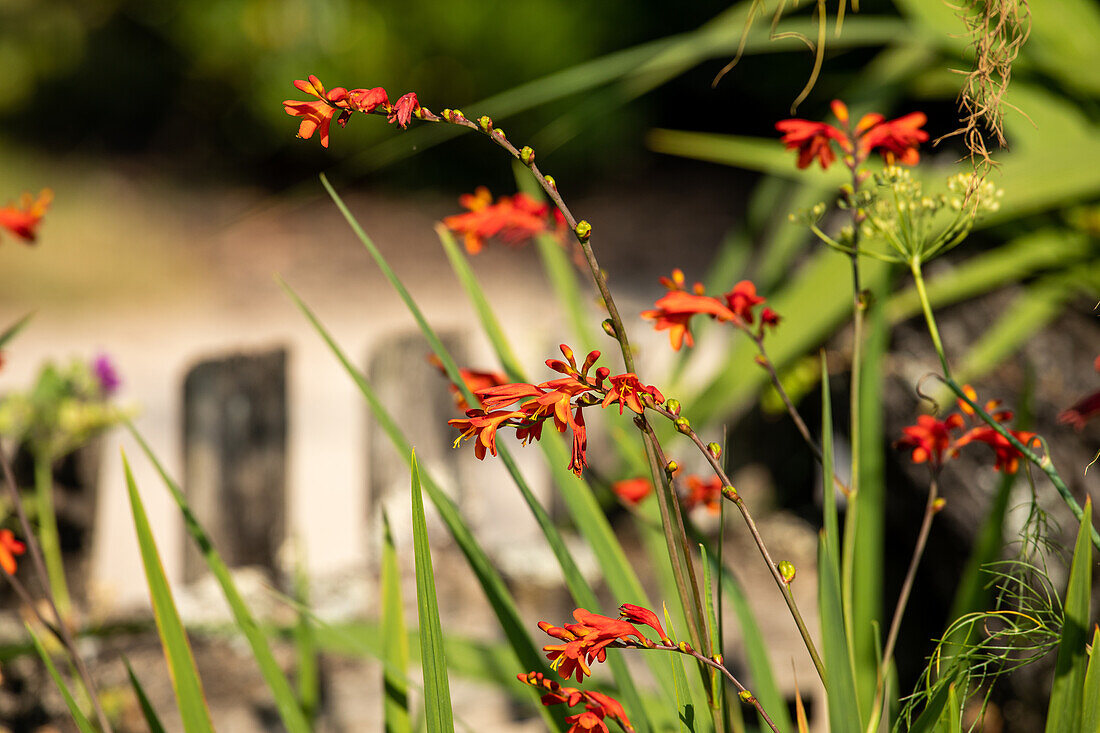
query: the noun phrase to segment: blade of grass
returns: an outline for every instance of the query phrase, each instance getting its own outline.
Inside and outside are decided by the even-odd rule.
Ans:
[[[0,348],[2,348],[26,326],[34,315],[31,311],[20,318],[2,332],[0,332]]]
[[[297,621],[295,625],[294,642],[297,664],[296,669],[299,707],[307,721],[314,721],[320,704],[320,683],[317,648],[311,614],[305,612],[310,606],[309,578],[300,542],[295,542],[294,595],[297,612]]]
[[[1082,725],[1080,729],[1082,733],[1100,733],[1100,625],[1094,628],[1090,655],[1084,682],[1083,695]]]
[[[214,733],[207,705],[188,639],[174,602],[144,508],[127,459],[123,454],[123,464],[134,523],[157,628],[165,655],[184,730],[188,733]]]
[[[96,733],[96,729],[85,715],[76,702],[64,680],[60,675],[44,646],[29,624],[24,625],[32,640],[34,647],[47,669],[50,675],[61,694],[72,718],[81,733]]]
[[[1068,584],[1063,607],[1064,617],[1045,729],[1047,733],[1080,730],[1083,710],[1081,697],[1089,661],[1085,650],[1090,612],[1092,558],[1092,547],[1089,530],[1092,513],[1091,499],[1085,499],[1084,519],[1081,523],[1072,560]]]
[[[147,726],[150,733],[165,733],[165,729],[145,692],[143,687],[134,672],[128,659],[123,655],[123,662],[127,670],[128,677],[140,707]]]
[[[424,680],[424,702],[427,733],[453,733],[454,727],[442,632],[426,525],[419,472],[414,449],[411,455],[411,480],[412,522],[422,668]]]
[[[381,563],[381,634],[383,638],[383,655],[386,663],[383,674],[385,731],[389,733],[412,733],[409,715],[407,685],[409,652],[400,585],[400,571],[388,517],[383,510],[383,547]]]
[[[830,733],[860,733],[860,720],[847,639],[844,629],[844,621],[836,559],[831,553],[826,533],[823,533],[819,541],[818,557],[819,585],[819,599],[822,635],[822,651],[826,668],[828,720]]]
[[[211,539],[194,514],[181,488],[169,475],[150,447],[131,422],[127,421],[127,428],[159,475],[172,496],[182,516],[187,533],[195,543],[212,575],[220,587],[230,609],[236,624],[247,640],[260,672],[272,694],[274,703],[282,721],[290,733],[308,733],[310,728],[292,687],[275,659],[271,648],[235,584],[228,568],[213,544]]]
[[[679,654],[669,653],[669,662],[674,683],[676,707],[680,731],[694,733],[696,729],[696,721],[699,719],[697,705],[689,688],[683,664],[684,660]],[[672,621],[666,608],[664,612],[666,629],[673,639],[678,638]]]

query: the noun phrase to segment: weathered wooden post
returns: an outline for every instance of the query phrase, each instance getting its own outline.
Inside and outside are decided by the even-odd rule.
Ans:
[[[287,427],[286,349],[279,348],[267,352],[235,355],[200,362],[189,371],[184,382],[184,483],[189,502],[229,566],[261,566],[276,574],[276,555],[286,535],[286,461]],[[184,578],[191,582],[205,573],[206,565],[190,539],[186,538]]]

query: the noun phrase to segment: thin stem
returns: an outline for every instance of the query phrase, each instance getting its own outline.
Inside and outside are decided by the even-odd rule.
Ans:
[[[55,508],[53,498],[53,483],[51,462],[49,458],[38,451],[34,451],[33,458],[40,541],[48,575],[49,585],[60,613],[66,618],[71,612],[71,601],[66,581]]]
[[[723,492],[723,496],[734,503],[740,512],[750,533],[785,601],[823,684],[827,686],[824,665],[798,607],[788,583],[783,579],[745,502],[734,490],[732,497]],[[732,488],[732,482],[719,461],[703,443],[690,424],[677,429],[687,435],[707,459],[716,475],[720,478],[724,486]],[[669,419],[675,421],[677,417],[663,407],[654,407],[655,410]]]
[[[649,646],[638,644],[629,644],[633,648],[676,652],[692,657],[702,664],[709,666],[723,674],[740,693],[746,693],[748,697],[740,698],[747,703],[753,705],[757,712],[774,733],[779,733],[778,729],[757,698],[720,662],[689,647],[684,648],[674,645],[656,644]]]
[[[55,625],[46,624],[66,649],[88,694],[100,728],[105,733],[109,733],[113,730],[98,698],[93,680],[71,634],[65,619],[61,614],[50,587],[46,566],[39,543],[23,507],[21,495],[10,464],[6,456],[0,447],[0,464],[8,490],[26,540],[28,551],[47,602],[57,622]]]
[[[937,512],[938,484],[935,473],[933,473],[923,517],[915,547],[901,589],[883,650],[882,659],[878,672],[874,702],[872,707],[874,718],[868,727],[868,731],[874,731],[882,705],[882,698],[885,688],[890,661],[893,654],[901,624],[913,586],[916,572],[926,547],[933,519]]]
[[[932,310],[925,286],[921,270],[921,264],[919,260],[914,259],[910,261],[910,267],[926,322],[934,347],[940,360],[944,375],[947,379],[951,379],[950,369]]]
[[[844,617],[849,635],[854,634],[854,558],[856,541],[856,524],[858,520],[859,491],[861,483],[861,377],[863,353],[863,330],[866,305],[863,293],[859,261],[860,245],[861,213],[854,200],[850,200],[850,209],[853,229],[852,238],[852,253],[850,257],[853,289],[853,340],[849,392],[849,417],[851,449],[849,507],[846,516],[841,568]],[[860,183],[857,165],[851,166],[853,199]]]

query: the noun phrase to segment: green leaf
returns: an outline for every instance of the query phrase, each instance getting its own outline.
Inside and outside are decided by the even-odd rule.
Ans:
[[[669,652],[668,657],[674,685],[676,706],[680,730],[693,733],[696,729],[696,724],[703,712],[695,701],[689,688],[683,665],[684,659],[679,653]],[[679,638],[666,608],[664,612],[666,633],[670,633],[670,638],[674,639]]]
[[[1100,733],[1100,626],[1096,626],[1094,630],[1089,660],[1084,683],[1081,733]]]
[[[35,313],[30,312],[19,319],[0,333],[0,348],[2,348],[24,328]]]
[[[428,733],[453,733],[454,727],[442,632],[427,532],[418,466],[414,450],[411,455],[411,484],[414,552],[422,668],[423,668],[425,717]]]
[[[836,557],[831,555],[826,535],[824,532],[819,540],[818,558],[819,594],[823,658],[826,670],[828,719],[831,733],[860,733],[860,719],[842,607]]]
[[[833,430],[830,389],[826,356],[823,350],[820,357],[821,379],[822,418],[821,439],[823,490],[823,516],[824,538],[827,554],[826,559],[831,565],[831,575],[839,588],[840,578],[839,558],[840,554],[840,537],[836,491],[831,478],[834,474]]]
[[[188,639],[174,602],[144,508],[125,455],[122,456],[134,523],[157,628],[162,644],[184,729],[188,733],[214,733],[205,698]]]
[[[46,666],[51,677],[61,693],[70,714],[81,733],[97,733],[95,728],[79,707],[40,640],[28,623],[24,625],[32,640],[35,649]]]
[[[312,616],[308,611],[310,605],[309,577],[300,544],[296,543],[294,575],[294,596],[297,619],[294,629],[294,642],[297,664],[296,669],[297,677],[298,699],[303,715],[310,721],[314,721],[320,702],[320,682],[316,641]]]
[[[136,676],[128,660],[124,655],[123,660],[131,684],[150,733],[165,733],[165,729],[158,716],[155,710],[152,706],[140,682]]]
[[[260,672],[272,694],[276,708],[284,725],[290,733],[309,733],[310,726],[298,702],[293,689],[275,659],[267,640],[233,581],[230,571],[213,544],[211,539],[194,514],[181,488],[168,474],[150,447],[131,422],[127,421],[126,426],[160,476],[181,513],[187,533],[195,543],[212,575],[219,585],[233,616],[234,621],[247,640]]]
[[[1092,546],[1090,539],[1091,499],[1087,499],[1084,508],[1084,518],[1081,523],[1072,560],[1068,585],[1063,606],[1064,618],[1045,730],[1050,733],[1080,730],[1082,721],[1083,705],[1082,695],[1088,662],[1086,648],[1091,590]]]
[[[400,570],[387,514],[383,511],[383,545],[381,563],[381,633],[383,640],[383,655],[385,662],[383,674],[385,729],[386,733],[412,733],[408,705],[407,683],[409,654],[400,583]]]

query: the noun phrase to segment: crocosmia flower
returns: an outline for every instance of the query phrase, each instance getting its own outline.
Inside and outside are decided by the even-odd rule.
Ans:
[[[469,211],[450,216],[443,219],[443,224],[452,231],[462,236],[467,253],[476,254],[482,250],[487,239],[496,238],[510,245],[518,245],[537,235],[550,230],[550,207],[523,193],[499,197],[495,203],[488,189],[480,186],[474,194],[465,194],[459,198],[460,204]]]
[[[994,470],[1000,471],[1011,474],[1017,471],[1022,454],[1009,440],[993,428],[989,426],[982,426],[971,429],[957,442],[956,446],[962,446],[975,441],[987,444],[994,450],[995,456]],[[1031,432],[1008,430],[1016,439],[1026,446],[1035,438],[1036,434]]]
[[[539,622],[539,628],[549,635],[565,643],[543,646],[552,667],[565,680],[575,674],[578,683],[591,674],[590,664],[595,661],[602,662],[606,660],[606,647],[613,644],[630,645],[632,636],[641,645],[651,644],[636,627],[626,621],[596,614],[579,607],[573,614],[576,623],[556,627],[546,622]]]
[[[0,208],[0,228],[6,229],[13,235],[29,243],[33,243],[36,239],[36,231],[53,197],[52,190],[47,188],[42,190],[35,199],[30,193],[23,193],[18,204],[9,204]]]
[[[755,284],[747,279],[737,283],[724,297],[731,311],[748,324],[753,324],[753,308],[766,300],[757,295]]]
[[[929,139],[928,133],[921,129],[928,119],[922,112],[914,112],[887,122],[882,114],[874,113],[864,115],[853,128],[846,104],[835,99],[830,106],[842,129],[826,123],[799,119],[787,119],[776,123],[776,129],[783,134],[781,141],[789,149],[798,151],[798,167],[804,169],[817,160],[823,169],[827,169],[837,157],[834,142],[843,154],[850,156],[845,162],[854,169],[862,164],[872,152],[879,152],[890,164],[916,165],[919,161],[919,144]]]
[[[409,92],[398,99],[394,104],[391,112],[388,117],[388,122],[399,124],[402,128],[406,128],[410,121],[413,115],[420,107],[417,96],[414,92]]]
[[[587,691],[571,687],[563,687],[555,680],[550,679],[537,672],[516,675],[520,681],[544,692],[540,702],[546,706],[564,704],[568,707],[585,706],[585,712],[566,717],[571,726],[566,733],[575,733],[592,730],[608,731],[604,719],[616,720],[626,733],[633,733],[634,729],[620,703],[608,695],[595,691]],[[592,717],[582,717],[587,714]]]
[[[320,141],[323,147],[329,147],[329,130],[333,116],[339,111],[337,104],[342,102],[346,105],[347,90],[341,87],[327,91],[316,76],[310,75],[308,81],[297,80],[293,83],[297,89],[318,98],[314,101],[284,100],[284,111],[289,115],[302,118],[297,136],[303,139],[310,139],[315,132],[320,131]]]
[[[935,471],[942,466],[945,455],[952,457],[958,454],[957,448],[951,435],[951,431],[961,429],[964,424],[962,416],[953,412],[941,421],[930,415],[920,415],[916,424],[903,429],[904,437],[894,444],[898,447],[912,448],[911,459],[914,463],[929,463]]]
[[[656,631],[663,644],[670,644],[671,642],[664,630],[656,614],[650,609],[632,604],[624,604],[620,605],[620,613],[621,617],[630,622],[636,624],[646,625]]]
[[[2,529],[0,532],[0,567],[11,576],[17,571],[17,565],[15,556],[24,554],[26,547],[24,543],[16,539],[12,531],[7,529]]]
[[[645,407],[646,398],[657,404],[664,403],[664,397],[656,387],[641,384],[637,376],[633,372],[620,375],[611,376],[609,380],[611,387],[602,403],[605,408],[614,403],[619,403],[619,412],[622,413],[625,406],[637,414],[643,414]]]
[[[642,477],[635,478],[618,481],[612,484],[611,489],[619,499],[628,504],[635,505],[639,503],[652,492],[652,484],[649,479]]]
[[[717,514],[720,510],[722,483],[720,477],[716,476],[705,478],[692,474],[685,477],[686,493],[681,502],[687,512],[699,506],[705,506],[710,514]]]

